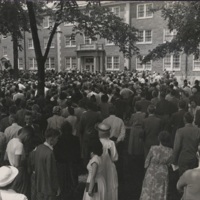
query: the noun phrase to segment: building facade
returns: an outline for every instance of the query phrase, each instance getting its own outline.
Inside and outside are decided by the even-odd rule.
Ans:
[[[76,69],[82,71],[82,70],[97,71],[118,71],[122,70],[126,67],[131,70],[144,71],[142,70],[154,71],[162,73],[164,69],[171,71],[175,71],[176,76],[181,80],[187,78],[192,81],[200,77],[200,60],[194,60],[194,56],[187,56],[184,54],[168,55],[164,58],[141,65],[141,61],[135,55],[130,59],[124,58],[123,54],[119,52],[119,48],[109,41],[98,37],[96,41],[93,41],[85,35],[76,35],[75,37],[71,37],[73,26],[73,24],[62,23],[59,27],[54,37],[45,66],[47,70],[54,69],[58,71],[71,70]],[[169,32],[167,28],[167,22],[161,17],[161,11],[159,11],[152,13],[151,9],[162,6],[165,3],[161,1],[106,1],[101,4],[108,7],[118,16],[122,18],[125,22],[138,29],[139,41],[135,44],[139,47],[141,54],[145,56],[147,53],[158,45],[172,39],[176,33],[176,31]],[[35,56],[33,42],[31,33],[24,32],[24,39],[20,43],[23,48],[19,53],[19,69],[32,70],[37,70],[37,64]],[[1,36],[0,49],[0,58],[6,57],[10,60],[12,65],[13,60],[12,47],[12,42],[10,36]],[[44,53],[48,41],[49,33],[49,28],[52,24],[50,17],[46,17],[43,21],[42,27],[40,27],[39,32],[41,47]]]

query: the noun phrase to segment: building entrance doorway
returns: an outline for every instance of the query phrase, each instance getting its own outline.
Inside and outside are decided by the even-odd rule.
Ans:
[[[84,69],[91,72],[94,72],[94,58],[92,57],[86,57],[85,60],[85,65]]]

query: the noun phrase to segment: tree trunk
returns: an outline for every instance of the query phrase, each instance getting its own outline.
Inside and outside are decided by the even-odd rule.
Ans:
[[[37,26],[35,14],[33,2],[31,1],[27,1],[27,6],[29,15],[30,23],[31,30],[32,34],[33,41],[35,52],[37,62],[38,70],[38,88],[37,86],[38,91],[38,95],[43,96],[44,98],[44,94],[45,76],[45,69],[44,64],[45,66],[45,61],[43,57],[41,48],[39,39]]]
[[[13,47],[13,56],[14,60],[13,58],[14,62],[14,79],[18,79],[18,41],[17,37],[15,33],[12,33]]]

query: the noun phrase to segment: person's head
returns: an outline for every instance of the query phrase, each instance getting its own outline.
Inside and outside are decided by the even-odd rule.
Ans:
[[[197,105],[197,100],[193,98],[193,99],[190,100],[190,104],[192,108],[195,108]]]
[[[20,105],[21,108],[24,109],[26,108],[26,101],[25,100],[21,100]]]
[[[47,129],[45,133],[45,137],[46,141],[49,145],[54,146],[57,142],[60,135],[60,132],[58,130],[50,128],[51,129]]]
[[[108,95],[106,94],[105,94],[101,96],[101,100],[103,103],[107,103],[109,98],[108,99]]]
[[[9,114],[11,115],[12,114],[16,114],[17,110],[17,109],[16,105],[12,105],[9,109]]]
[[[74,108],[72,107],[68,107],[68,111],[70,115],[74,115]]]
[[[18,131],[18,138],[20,138],[23,144],[25,142],[34,136],[34,131],[32,127],[30,126],[26,126],[22,128]]]
[[[98,138],[96,137],[92,139],[90,139],[89,143],[88,148],[90,155],[94,155],[101,156],[103,152],[103,148],[102,144]]]
[[[170,93],[173,97],[174,96],[176,95],[176,92],[173,88]]]
[[[12,184],[18,174],[18,169],[12,166],[4,166],[0,167],[0,189],[2,190],[6,190],[11,189]],[[12,189],[14,189],[13,187]]]
[[[96,123],[95,128],[98,132],[99,139],[100,138],[109,138],[110,134],[110,130],[111,128],[108,124],[100,123],[98,124],[97,125]]]
[[[54,106],[53,109],[53,114],[56,115],[61,115],[61,110],[62,110],[60,106]]]
[[[171,145],[171,140],[170,133],[167,131],[161,131],[159,134],[158,138],[160,143],[164,146],[166,147],[170,147]]]
[[[154,114],[155,112],[155,106],[153,105],[149,105],[147,109],[148,113],[150,114]]]
[[[28,110],[25,114],[25,118],[24,121],[25,119],[25,124],[28,125],[32,125],[33,121],[32,113],[29,111]]]
[[[63,136],[73,135],[72,134],[72,130],[73,132],[72,125],[67,121],[66,121],[61,125],[61,129],[60,129]]]
[[[10,124],[17,123],[17,115],[11,114],[9,117],[9,122]]]
[[[163,99],[165,99],[166,94],[163,90],[160,94],[160,98]]]
[[[116,113],[116,107],[113,105],[109,107],[109,114],[111,115],[115,115]]]
[[[32,111],[37,112],[41,111],[40,110],[40,108],[38,104],[34,104],[32,107]]]
[[[180,109],[186,109],[187,104],[186,103],[184,100],[180,100],[179,103],[180,104],[178,104]]]
[[[141,111],[142,107],[140,103],[138,102],[136,102],[135,107],[136,111]]]
[[[154,98],[158,97],[158,92],[155,90],[153,90],[152,93],[153,98]]]
[[[185,124],[190,123],[191,124],[193,122],[194,118],[191,113],[188,112],[184,114],[184,120]]]

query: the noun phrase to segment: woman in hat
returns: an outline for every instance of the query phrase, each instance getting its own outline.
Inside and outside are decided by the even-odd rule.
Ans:
[[[102,158],[103,162],[104,176],[106,183],[107,190],[106,199],[109,200],[118,200],[118,178],[116,168],[114,162],[118,160],[118,154],[115,145],[114,141],[113,141],[109,139],[111,126],[101,123],[97,125],[96,128],[98,131],[99,137],[101,142],[103,146],[103,151]]]
[[[1,167],[0,168],[0,199],[3,200],[27,200],[27,197],[25,195],[17,193],[14,188],[12,183],[13,183],[15,179],[18,174],[18,169],[12,166],[3,166]]]

